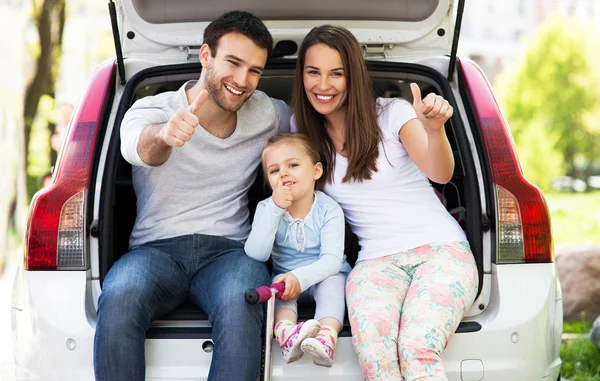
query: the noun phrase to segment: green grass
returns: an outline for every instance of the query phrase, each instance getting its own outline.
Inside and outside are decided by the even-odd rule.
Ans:
[[[564,322],[563,325],[563,333],[574,334],[586,334],[590,332],[593,324],[593,322],[589,321],[580,321],[576,322]]]
[[[554,246],[590,244],[600,246],[600,192],[591,192],[589,193],[546,193],[545,195],[550,212],[554,244]]]
[[[587,244],[600,245],[600,192],[591,192],[582,194],[570,193],[545,193],[546,198],[551,215],[554,245],[558,246]],[[561,347],[560,354],[563,364],[561,372],[563,376],[571,381],[600,381],[600,352],[587,337],[563,340]],[[590,332],[592,325],[591,321],[580,321],[578,322],[565,322],[563,326],[563,333],[580,334],[586,334]]]
[[[561,372],[562,376],[572,381],[600,381],[600,352],[588,338],[582,338],[578,339],[572,339],[564,340],[561,346],[560,355],[563,362]]]
[[[563,362],[561,372],[562,376],[572,381],[600,381],[600,352],[586,336],[582,338],[570,339],[563,340],[561,346],[560,355]],[[579,322],[565,322],[563,326],[563,333],[579,333],[583,334],[591,332],[592,322],[588,321],[581,321]]]

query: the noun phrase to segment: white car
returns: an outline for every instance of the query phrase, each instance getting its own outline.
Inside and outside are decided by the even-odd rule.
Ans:
[[[136,201],[131,181],[131,167],[120,155],[119,129],[124,113],[138,98],[177,88],[186,80],[199,78],[198,50],[202,43],[202,31],[211,20],[228,10],[241,9],[251,11],[263,19],[273,35],[276,46],[258,88],[275,98],[290,99],[297,47],[310,28],[327,22],[340,24],[350,29],[361,43],[377,94],[388,97],[411,97],[408,81],[416,81],[424,93],[435,92],[447,98],[456,111],[445,127],[457,160],[454,176],[448,186],[435,185],[447,207],[465,229],[479,268],[480,289],[476,300],[450,341],[443,358],[450,381],[526,381],[559,379],[561,363],[559,355],[562,325],[562,297],[554,261],[549,215],[542,192],[524,178],[510,132],[486,78],[474,62],[455,57],[463,4],[448,0],[395,1],[285,0],[199,2],[179,0],[117,0],[113,19],[118,43],[117,59],[101,64],[91,76],[87,89],[75,111],[54,174],[53,185],[40,191],[31,203],[23,265],[16,275],[12,301],[12,340],[18,380],[93,380],[93,341],[97,317],[97,303],[104,278],[112,264],[128,250],[128,240],[136,214]],[[151,325],[146,342],[147,379],[157,380],[206,380],[211,360],[211,327],[204,313],[194,307],[185,306]],[[346,320],[332,368],[317,367],[307,358],[285,365],[278,351],[272,351],[272,380],[363,380],[362,373],[352,346],[349,326]],[[251,209],[263,196],[259,185],[249,196]],[[300,318],[310,316],[312,306],[300,306]]]

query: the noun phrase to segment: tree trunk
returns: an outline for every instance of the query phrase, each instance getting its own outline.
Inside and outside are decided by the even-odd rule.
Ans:
[[[40,53],[36,60],[36,71],[26,90],[24,104],[24,135],[25,157],[28,158],[30,136],[32,127],[37,111],[40,98],[47,94],[54,98],[55,90],[55,84],[59,66],[62,49],[62,44],[63,34],[66,17],[66,5],[65,0],[45,0],[39,3],[34,0],[34,16],[38,31],[40,48]]]
[[[66,18],[66,0],[61,0],[62,3],[58,12],[58,25],[57,40],[53,50],[54,63],[52,63],[51,74],[48,78],[48,94],[55,100],[55,86],[58,75],[60,64],[60,60],[62,56],[62,47],[64,30]],[[56,123],[48,123],[49,137],[48,143],[51,147],[51,140],[56,130]],[[53,166],[56,164],[57,154],[56,150],[50,149],[50,165]]]
[[[564,151],[565,165],[566,174],[567,176],[576,177],[575,151],[572,146],[569,144],[565,147]]]

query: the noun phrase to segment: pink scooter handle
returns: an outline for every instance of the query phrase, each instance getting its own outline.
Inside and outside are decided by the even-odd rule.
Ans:
[[[261,286],[255,289],[248,289],[245,293],[245,299],[248,304],[254,305],[260,303],[266,302],[271,298],[272,294],[272,289],[275,289],[276,291],[275,297],[279,299],[282,297],[285,289],[285,283],[274,283],[269,286]]]

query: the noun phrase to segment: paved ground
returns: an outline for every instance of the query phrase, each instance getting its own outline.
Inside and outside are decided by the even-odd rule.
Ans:
[[[14,372],[11,343],[10,316],[10,298],[14,276],[16,269],[15,261],[9,259],[9,261],[3,275],[0,278],[0,381],[15,381]]]

